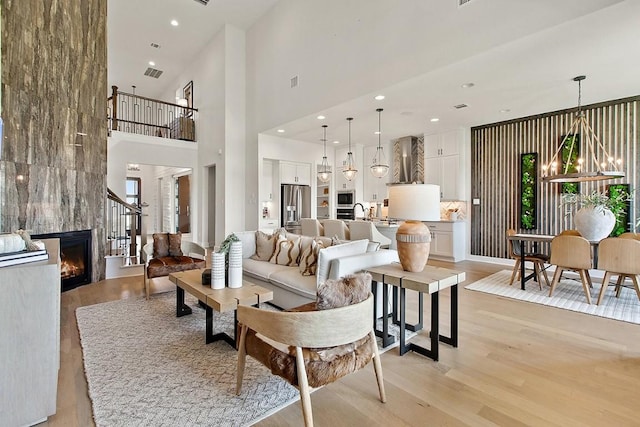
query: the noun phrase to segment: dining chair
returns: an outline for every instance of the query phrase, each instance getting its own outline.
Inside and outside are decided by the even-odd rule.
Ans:
[[[533,253],[529,254],[525,253],[524,260],[525,262],[532,262],[535,276],[541,291],[542,289],[542,278],[544,278],[548,287],[550,283],[544,265],[548,260],[548,256],[540,253]],[[516,278],[519,277],[522,257],[521,254],[521,249],[519,245],[515,244],[510,240],[508,240],[508,248],[510,255],[515,261],[515,263],[509,285],[511,286]],[[508,229],[506,233],[509,236],[515,235],[516,231],[513,229]]]
[[[370,241],[379,243],[381,248],[387,248],[392,244],[391,239],[385,236],[378,231],[374,223],[369,221],[351,221],[348,226],[350,231],[350,236],[351,240],[356,240],[367,239]]]
[[[324,228],[322,224],[318,220],[314,218],[300,218],[301,230],[301,234],[305,236],[312,236],[310,237],[323,236],[324,234]]]
[[[323,222],[325,236],[332,238],[336,237],[341,240],[351,240],[350,233],[349,229],[346,224],[343,220],[338,220],[328,219]]]
[[[582,237],[571,235],[557,235],[551,242],[551,254],[550,263],[556,267],[551,286],[549,297],[551,297],[562,275],[563,271],[570,270],[576,271],[580,276],[581,281],[588,304],[591,304],[591,299],[590,288],[592,284],[588,269],[592,269],[591,247],[590,242]]]
[[[618,236],[618,238],[629,239],[639,240],[640,242],[640,235],[639,233],[629,232],[625,232]]]
[[[626,278],[630,279],[634,287],[639,300],[640,300],[639,277],[640,273],[640,241],[633,238],[606,238],[599,243],[599,251],[598,268],[605,271],[605,273],[597,302],[598,306],[602,301],[610,280],[613,275],[619,275],[615,285],[615,297],[619,297],[622,286]]]
[[[578,236],[582,237],[582,235],[578,230],[574,229],[567,229],[569,230],[564,230],[558,235],[567,235]]]

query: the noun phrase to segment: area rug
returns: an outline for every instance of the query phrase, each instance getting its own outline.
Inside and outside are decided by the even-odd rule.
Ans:
[[[187,293],[185,300],[193,309],[193,314],[179,318],[175,318],[175,292],[153,296],[149,301],[142,298],[116,301],[78,308],[76,313],[84,359],[85,370],[96,426],[236,426],[251,425],[299,399],[298,391],[252,358],[248,356],[241,396],[235,396],[237,352],[224,342],[215,342],[205,346],[205,311],[197,307],[197,301]],[[214,313],[214,333],[222,331],[232,334],[233,313]],[[390,332],[397,335],[398,327],[390,324]],[[407,333],[407,339],[415,334]]]
[[[467,285],[466,289],[483,292],[500,296],[574,311],[607,318],[640,324],[640,302],[634,289],[628,288],[623,288],[619,298],[615,298],[613,285],[608,288],[600,305],[595,305],[600,289],[600,284],[594,282],[594,287],[591,291],[592,297],[592,304],[587,304],[582,285],[579,281],[568,279],[562,279],[555,289],[552,297],[548,296],[549,288],[543,285],[543,290],[539,289],[538,285],[532,281],[528,282],[525,291],[521,290],[519,281],[509,287],[509,282],[511,275],[511,270],[503,270],[485,278]]]

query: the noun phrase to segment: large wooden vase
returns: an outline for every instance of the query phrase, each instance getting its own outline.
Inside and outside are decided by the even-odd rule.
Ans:
[[[396,234],[397,248],[400,261],[404,270],[411,272],[422,272],[427,262],[430,250],[431,235],[427,226],[423,223],[419,221],[408,220],[401,224]]]

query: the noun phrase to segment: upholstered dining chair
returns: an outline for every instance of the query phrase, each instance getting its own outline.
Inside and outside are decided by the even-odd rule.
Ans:
[[[379,232],[373,222],[367,221],[351,221],[348,226],[350,231],[350,236],[351,240],[356,240],[367,239],[371,241],[379,243],[381,248],[388,248],[392,243],[390,239]]]
[[[247,354],[269,368],[274,375],[280,376],[299,389],[305,426],[312,426],[313,422],[310,389],[325,385],[362,368],[373,361],[380,400],[386,402],[381,363],[372,321],[374,298],[370,292],[371,275],[365,273],[338,280],[328,280],[318,287],[318,301],[286,312],[269,311],[247,306],[238,306],[237,317],[241,330],[238,348],[237,392],[240,396]],[[339,290],[327,292],[331,288]]]
[[[542,289],[542,279],[543,277],[548,287],[550,283],[544,265],[548,260],[548,256],[544,254],[538,253],[525,254],[524,260],[533,264],[534,273],[541,291]],[[522,259],[519,245],[515,244],[510,240],[508,240],[508,249],[511,257],[515,260],[515,264],[512,273],[509,285],[511,286],[520,273],[521,259]],[[508,229],[506,233],[509,236],[515,235],[516,231],[512,229]]]
[[[301,230],[301,234],[305,236],[309,236],[313,237],[318,236],[324,236],[324,226],[317,219],[313,218],[300,218]]]
[[[590,242],[582,237],[571,235],[559,235],[554,237],[551,243],[551,254],[550,263],[556,266],[556,268],[551,285],[549,296],[550,298],[561,278],[563,271],[570,270],[576,271],[579,274],[586,298],[588,304],[591,304],[591,297],[590,290],[592,284],[588,269],[592,269],[591,247]]]
[[[351,240],[350,231],[346,224],[343,220],[338,220],[328,219],[323,221],[324,231],[324,235],[331,238],[336,237],[342,240]]]
[[[619,297],[622,286],[626,278],[630,279],[640,301],[640,289],[639,285],[640,265],[640,241],[633,238],[622,238],[606,238],[599,243],[598,269],[606,271],[605,272],[597,302],[598,306],[602,301],[610,280],[613,275],[619,275],[615,286],[615,296]]]
[[[565,235],[578,236],[582,236],[582,235],[578,230],[574,229],[566,229],[568,230],[564,230],[558,235]]]
[[[640,240],[640,235],[639,233],[629,232],[625,232],[618,236],[618,238]]]

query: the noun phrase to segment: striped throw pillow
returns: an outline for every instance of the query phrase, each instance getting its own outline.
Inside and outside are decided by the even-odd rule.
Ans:
[[[320,250],[324,247],[323,243],[315,240],[312,240],[310,245],[308,245],[301,255],[299,265],[300,271],[303,276],[311,276],[316,274],[317,268],[318,255]]]
[[[298,266],[298,259],[300,255],[300,238],[289,240],[284,237],[280,236],[276,244],[275,250],[269,262],[275,264],[286,266]]]

